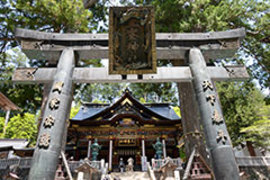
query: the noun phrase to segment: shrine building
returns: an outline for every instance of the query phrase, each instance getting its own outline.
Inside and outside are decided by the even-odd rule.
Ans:
[[[98,160],[103,159],[109,163],[109,169],[113,170],[118,168],[120,158],[123,158],[125,163],[131,156],[134,160],[135,170],[141,170],[143,158],[148,161],[155,157],[155,150],[153,147],[159,137],[163,145],[163,158],[168,156],[172,158],[178,158],[179,156],[178,141],[182,133],[180,117],[176,114],[172,107],[167,103],[159,103],[143,104],[134,98],[129,90],[125,90],[121,98],[112,104],[84,103],[74,118],[70,120],[68,131],[66,152],[70,157],[73,156],[74,160],[79,160],[87,157],[91,157],[90,147],[96,138],[102,149],[99,151]]]

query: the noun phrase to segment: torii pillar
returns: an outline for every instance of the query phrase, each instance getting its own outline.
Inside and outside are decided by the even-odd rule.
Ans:
[[[195,93],[192,82],[190,81],[186,81],[188,82],[177,82],[178,92],[178,96],[180,100],[180,106],[182,123],[184,141],[184,145],[186,157],[190,156],[194,147],[195,147],[202,156],[206,161],[209,166],[211,166],[211,164],[209,160],[208,154],[206,150],[206,146],[204,142],[204,137],[202,128],[200,126],[200,116],[198,108],[198,105],[196,101]],[[182,66],[181,61],[177,60],[179,61],[174,61],[172,62],[174,66]]]
[[[205,60],[202,53],[200,49],[196,48],[191,48],[189,54],[189,65],[192,73],[193,79],[192,81],[194,86],[200,114],[200,120],[203,127],[206,141],[206,144],[210,154],[213,168],[216,180],[239,180],[239,172],[234,155],[231,142],[229,136],[222,113],[220,104],[218,102],[217,98],[217,94],[211,81],[207,68]]]
[[[42,121],[38,138],[37,143],[32,161],[31,167],[29,175],[29,180],[37,180],[54,179],[56,168],[57,170],[57,163],[60,155],[62,142],[65,135],[66,123],[69,117],[68,113],[70,109],[70,103],[72,99],[72,77],[75,61],[74,53],[72,48],[67,48],[63,50],[57,66],[57,71],[49,94]]]

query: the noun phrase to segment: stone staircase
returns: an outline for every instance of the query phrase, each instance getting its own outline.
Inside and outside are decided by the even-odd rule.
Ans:
[[[110,174],[110,179],[125,180],[151,180],[147,172],[126,172],[122,173],[118,172],[114,172]]]

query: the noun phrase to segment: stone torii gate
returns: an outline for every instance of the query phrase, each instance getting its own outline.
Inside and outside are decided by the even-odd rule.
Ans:
[[[210,153],[212,165],[216,179],[220,180],[225,179],[239,179],[238,168],[234,156],[230,139],[226,127],[222,112],[214,86],[212,81],[235,80],[243,80],[249,78],[245,67],[239,66],[223,67],[207,66],[210,59],[224,58],[233,56],[240,45],[240,41],[245,35],[244,29],[237,29],[223,32],[201,33],[157,33],[156,38],[157,46],[156,50],[158,59],[166,59],[174,61],[183,66],[165,67],[157,67],[157,74],[147,74],[139,75],[135,74],[121,75],[108,75],[108,68],[83,68],[75,67],[76,62],[85,59],[108,58],[108,34],[68,34],[48,33],[22,29],[16,29],[16,38],[21,41],[21,45],[23,50],[29,58],[42,59],[48,60],[50,64],[58,65],[56,68],[25,68],[17,69],[13,77],[13,81],[19,83],[52,83],[48,97],[48,101],[45,109],[29,176],[29,180],[44,179],[54,179],[54,177],[61,149],[63,137],[65,137],[67,119],[68,121],[72,91],[72,83],[91,83],[95,82],[99,83],[110,82],[178,82],[183,89],[187,86],[191,86],[187,89],[195,92],[182,91],[190,95],[183,96],[183,102],[193,101],[190,97],[197,100],[200,114],[200,122],[203,127],[207,147]],[[187,111],[194,112],[190,107],[183,104],[182,112],[184,117],[183,125],[184,133],[194,130],[192,123],[185,117],[189,116],[192,120],[199,119],[196,115],[188,115]],[[195,121],[193,126],[199,126]]]

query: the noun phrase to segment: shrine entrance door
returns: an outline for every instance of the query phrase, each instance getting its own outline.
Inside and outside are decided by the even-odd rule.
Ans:
[[[141,169],[141,150],[140,146],[139,139],[133,139],[128,138],[124,139],[117,139],[115,143],[113,159],[113,171],[119,171],[119,166],[120,158],[124,158],[123,159],[125,165],[129,164],[127,162],[129,158],[132,158],[134,161],[134,170],[136,171],[140,171]]]

